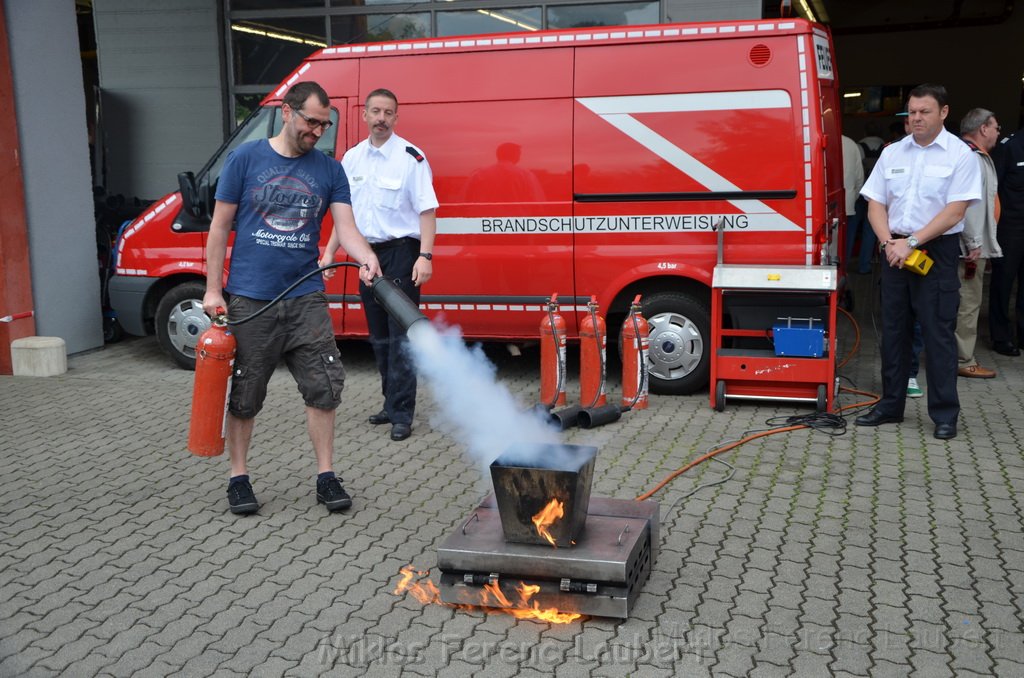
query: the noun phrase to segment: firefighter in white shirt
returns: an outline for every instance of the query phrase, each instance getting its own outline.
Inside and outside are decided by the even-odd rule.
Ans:
[[[949,112],[946,89],[938,85],[919,85],[910,92],[907,108],[912,134],[886,147],[860,193],[869,200],[868,216],[884,257],[881,269],[882,331],[882,398],[869,413],[855,419],[858,426],[875,426],[903,421],[911,354],[912,330],[915,317],[920,324],[925,345],[928,411],[935,425],[934,436],[939,439],[955,438],[960,407],[956,385],[958,364],[955,330],[959,299],[958,261],[966,207],[981,198],[981,176],[978,162],[965,143],[945,130],[943,124]],[[920,247],[935,261],[928,275],[921,276],[904,267],[907,257]]]
[[[384,276],[394,281],[414,303],[419,304],[421,286],[432,277],[432,259],[436,228],[435,211],[438,205],[429,164],[421,150],[393,132],[398,119],[398,98],[388,89],[376,89],[367,96],[362,116],[370,135],[344,154],[342,163],[350,185],[356,225],[376,253]],[[369,418],[371,425],[391,424],[391,438],[397,441],[409,438],[415,409],[416,377],[405,331],[376,301],[368,286],[360,282],[360,292],[367,319],[370,338],[382,380],[383,409]],[[333,237],[320,264],[330,263],[337,246]]]

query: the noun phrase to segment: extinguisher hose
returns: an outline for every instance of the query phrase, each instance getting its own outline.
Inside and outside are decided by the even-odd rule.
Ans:
[[[552,401],[543,405],[549,410],[554,408],[558,401],[559,395],[562,390],[565,370],[562,364],[562,359],[558,334],[554,320],[554,315],[552,305],[548,304],[548,315],[549,321],[552,331],[552,339],[554,343],[554,350],[558,363],[557,378]]]
[[[239,325],[251,321],[265,312],[282,300],[282,299],[299,285],[315,275],[320,274],[327,270],[339,267],[346,266],[357,268],[362,268],[363,265],[352,261],[347,261],[343,262],[337,262],[320,267],[300,277],[282,292],[260,309],[248,316],[238,320],[228,320],[226,324],[233,325]]]
[[[597,312],[595,306],[591,303],[589,310],[594,328],[595,340],[597,344],[597,351],[600,369],[600,379],[598,388],[595,393],[594,399],[586,409],[591,409],[596,407],[600,399],[605,387],[605,373],[606,369],[605,362],[605,358],[602,343],[602,339],[599,335]]]

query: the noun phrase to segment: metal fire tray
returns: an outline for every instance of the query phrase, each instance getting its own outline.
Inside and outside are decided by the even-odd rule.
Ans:
[[[649,575],[656,555],[658,540],[659,507],[657,503],[590,497],[586,531],[577,544],[570,548],[506,542],[495,501],[492,494],[448,537],[438,550],[438,565],[441,575],[439,587],[441,600],[453,604],[488,605],[482,586],[490,582],[496,583],[514,607],[556,608],[560,611],[607,617],[626,618]],[[516,591],[521,584],[540,586],[540,591],[522,604]]]

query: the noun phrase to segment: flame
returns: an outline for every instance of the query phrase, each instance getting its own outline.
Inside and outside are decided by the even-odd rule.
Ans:
[[[547,529],[550,526],[556,521],[564,516],[564,504],[556,499],[552,499],[541,511],[532,518],[532,522],[535,524],[538,534],[549,542],[553,546],[557,548],[556,541]]]
[[[417,581],[413,581],[413,577],[424,577],[429,575],[429,571],[418,571],[409,566],[405,566],[400,570],[401,574],[401,578],[393,593],[397,595],[401,594],[406,591],[423,604],[437,603],[441,604],[439,591],[430,579],[426,579],[425,585]]]
[[[521,583],[515,589],[519,595],[519,604],[529,606],[524,609],[515,607],[496,582],[489,582],[483,586],[480,601],[481,606],[497,607],[519,619],[534,619],[559,624],[567,624],[583,616],[577,613],[564,613],[554,608],[541,609],[536,601],[530,601],[531,597],[540,591],[540,586]],[[400,579],[393,593],[397,595],[407,592],[423,604],[438,604],[458,609],[478,609],[474,606],[466,605],[455,605],[441,601],[439,591],[432,581],[427,578],[425,584],[413,580],[429,576],[429,571],[419,571],[410,566],[405,566],[400,571]]]

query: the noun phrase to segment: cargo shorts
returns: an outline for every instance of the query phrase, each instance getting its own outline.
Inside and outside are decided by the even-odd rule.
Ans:
[[[267,385],[282,359],[295,380],[307,406],[323,410],[335,410],[340,403],[346,377],[328,311],[327,297],[322,291],[283,300],[253,320],[231,327],[237,341],[237,353],[233,368],[228,410],[233,416],[243,419],[253,418],[261,411],[267,394]],[[266,301],[232,295],[228,305],[229,320],[243,319],[267,305]]]

